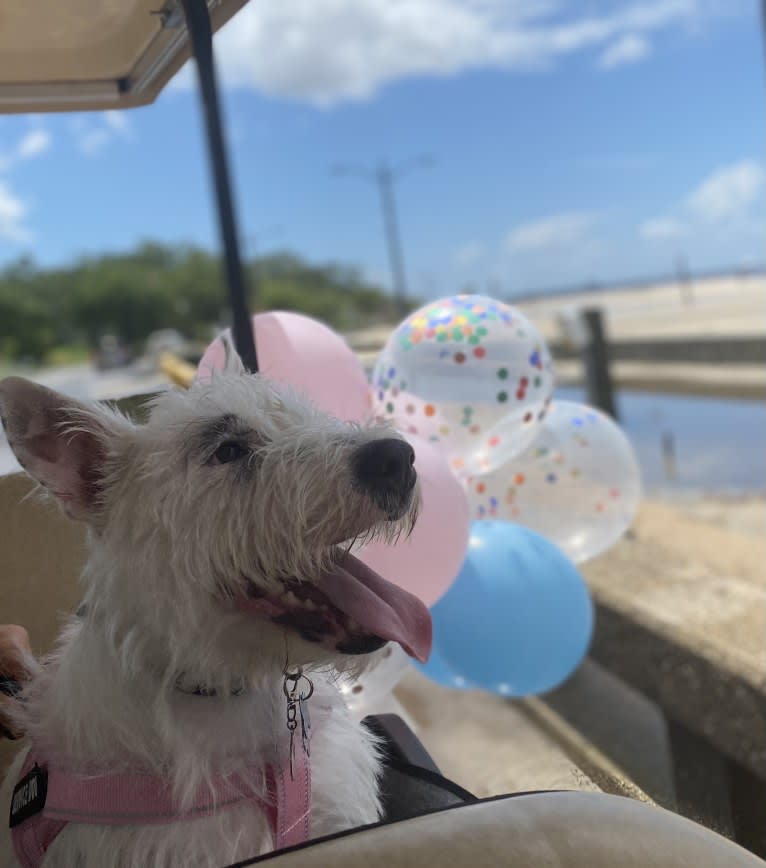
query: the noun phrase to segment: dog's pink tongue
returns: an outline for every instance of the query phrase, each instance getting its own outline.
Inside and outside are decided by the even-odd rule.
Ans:
[[[389,582],[352,555],[348,554],[321,576],[318,586],[334,606],[356,621],[366,632],[384,639],[397,642],[411,656],[425,663],[429,656],[432,642],[432,623],[429,611],[419,598]]]

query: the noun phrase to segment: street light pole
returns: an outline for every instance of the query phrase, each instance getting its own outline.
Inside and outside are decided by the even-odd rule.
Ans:
[[[399,314],[403,317],[407,314],[407,284],[394,189],[395,182],[410,170],[432,165],[434,159],[429,155],[423,155],[392,169],[385,160],[381,160],[376,169],[372,170],[354,165],[344,164],[333,167],[333,173],[337,175],[355,175],[378,186],[382,212],[384,230],[392,277],[394,295]]]
[[[407,313],[407,289],[405,271],[394,193],[392,172],[387,163],[381,161],[376,172],[376,176],[380,194],[384,225],[395,296],[399,314],[403,318]]]

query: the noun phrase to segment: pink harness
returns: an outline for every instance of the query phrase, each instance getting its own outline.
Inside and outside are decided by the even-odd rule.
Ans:
[[[291,770],[290,762],[266,766],[268,799],[253,793],[247,782],[247,775],[240,773],[217,778],[212,785],[201,789],[191,804],[182,810],[173,796],[167,780],[159,776],[138,773],[89,776],[63,771],[54,764],[34,756],[34,745],[21,771],[20,783],[14,792],[13,808],[41,799],[45,806],[11,828],[16,855],[23,868],[39,868],[46,852],[67,823],[106,825],[158,824],[191,820],[211,815],[246,800],[265,812],[270,822],[276,850],[306,841],[310,835],[312,798],[310,759],[304,750],[295,751]],[[44,775],[47,771],[47,792],[40,792],[45,785]],[[31,779],[22,787],[21,781],[31,773]]]

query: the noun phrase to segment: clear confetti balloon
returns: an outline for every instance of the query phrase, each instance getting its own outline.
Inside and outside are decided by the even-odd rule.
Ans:
[[[605,551],[617,542],[633,522],[641,497],[640,471],[632,445],[623,431],[613,420],[595,408],[567,401],[553,401],[536,440],[524,452],[489,474],[468,478],[467,486],[472,518],[510,520],[535,531],[552,541],[576,563],[581,563]]]
[[[380,703],[386,699],[402,678],[410,663],[409,657],[403,649],[395,643],[391,642],[373,656],[373,661],[367,670],[356,678],[342,676],[337,684],[348,706],[352,711],[360,713],[379,708]]]
[[[535,327],[517,310],[499,301],[480,295],[460,295],[432,302],[407,317],[392,334],[378,360],[373,376],[373,397],[377,414],[391,418],[401,429],[433,441],[447,454],[454,472],[463,477],[491,471],[525,448],[535,438],[553,390],[553,372],[549,351]]]

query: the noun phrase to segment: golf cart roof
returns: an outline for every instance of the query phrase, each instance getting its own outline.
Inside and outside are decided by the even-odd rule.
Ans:
[[[118,109],[143,105],[153,102],[167,83],[190,56],[189,38],[181,5],[175,0],[36,0],[32,3],[5,2],[0,10],[0,113]],[[208,0],[211,25],[215,32],[244,5],[248,0]]]

